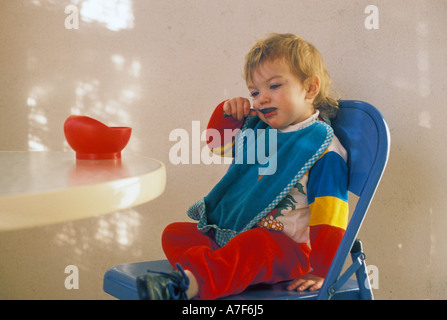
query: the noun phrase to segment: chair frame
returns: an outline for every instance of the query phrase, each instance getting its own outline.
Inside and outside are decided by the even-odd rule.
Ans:
[[[390,133],[386,121],[380,112],[374,107],[368,103],[355,100],[340,100],[341,118],[343,117],[343,110],[350,109],[355,109],[368,115],[376,127],[377,137],[377,141],[374,159],[368,174],[365,178],[363,183],[353,185],[349,182],[349,191],[357,195],[359,198],[343,238],[336,253],[317,299],[329,299],[336,293],[338,288],[355,272],[360,292],[360,299],[372,299],[373,297],[366,268],[365,257],[361,244],[356,238],[385,169],[389,157],[390,145]],[[343,131],[343,119],[337,118],[333,126],[336,135],[340,140],[342,144],[346,134]],[[340,278],[342,269],[350,251],[354,263],[350,266]],[[351,179],[352,173],[349,174]]]

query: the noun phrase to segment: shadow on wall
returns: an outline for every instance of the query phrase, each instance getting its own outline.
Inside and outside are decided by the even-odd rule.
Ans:
[[[26,8],[36,22],[37,27],[31,23],[25,24],[30,30],[22,30],[22,36],[30,39],[22,44],[25,57],[21,69],[26,76],[25,80],[26,96],[23,100],[27,104],[21,107],[26,108],[28,128],[28,149],[34,151],[70,149],[62,137],[55,142],[54,133],[61,133],[62,123],[69,114],[84,114],[97,119],[109,125],[128,126],[133,122],[128,110],[141,99],[140,75],[142,67],[141,62],[126,50],[126,46],[121,44],[129,36],[128,32],[134,28],[133,2],[129,0],[77,0],[67,1],[35,0]],[[133,135],[129,148],[138,149],[138,139]],[[78,29],[72,29],[77,18],[82,27]],[[98,47],[99,43],[110,48]],[[65,17],[65,25],[61,19]],[[48,17],[42,21],[42,16]]]

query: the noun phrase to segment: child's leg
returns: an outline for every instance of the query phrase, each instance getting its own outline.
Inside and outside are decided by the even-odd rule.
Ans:
[[[212,235],[210,236],[198,230],[196,223],[182,222],[176,222],[167,226],[163,232],[162,239],[162,246],[167,258],[173,266],[177,263],[179,263],[183,265],[184,257],[189,250],[195,250],[195,248],[203,246],[214,250],[220,248],[215,242]]]
[[[162,246],[165,253],[172,266],[175,266],[176,263],[180,263],[183,267],[187,264],[185,259],[186,253],[190,250],[196,250],[197,247],[202,247],[209,248],[213,250],[220,248],[213,240],[213,235],[208,235],[198,230],[196,223],[180,222],[169,224],[164,230],[162,238]],[[187,267],[185,270],[186,275],[190,278],[190,283],[187,295],[191,298],[195,297],[198,293],[199,289],[197,280],[192,272]]]
[[[259,283],[274,283],[280,281],[292,279],[306,274],[310,270],[309,259],[310,248],[305,244],[298,244],[282,233],[260,228],[252,229],[238,235],[221,248],[216,245],[213,239],[197,230],[196,224],[182,225],[179,231],[180,224],[176,224],[166,227],[163,237],[163,247],[171,263],[179,263],[194,274],[200,289],[199,297],[203,299],[211,299],[241,292],[249,285]],[[196,245],[190,247],[187,243]]]

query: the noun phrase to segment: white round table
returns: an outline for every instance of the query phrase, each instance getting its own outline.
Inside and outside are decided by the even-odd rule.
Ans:
[[[141,204],[150,201],[163,193],[166,183],[166,170],[163,162],[140,156],[123,154],[122,159],[116,160],[76,160],[74,153],[66,152],[0,152],[0,231],[39,226],[85,218],[120,210]]]

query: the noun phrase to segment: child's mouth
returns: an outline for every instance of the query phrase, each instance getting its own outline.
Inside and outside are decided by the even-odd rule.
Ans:
[[[276,107],[268,107],[270,108],[259,109],[260,112],[263,113],[264,117],[267,118],[272,116],[277,109]]]

